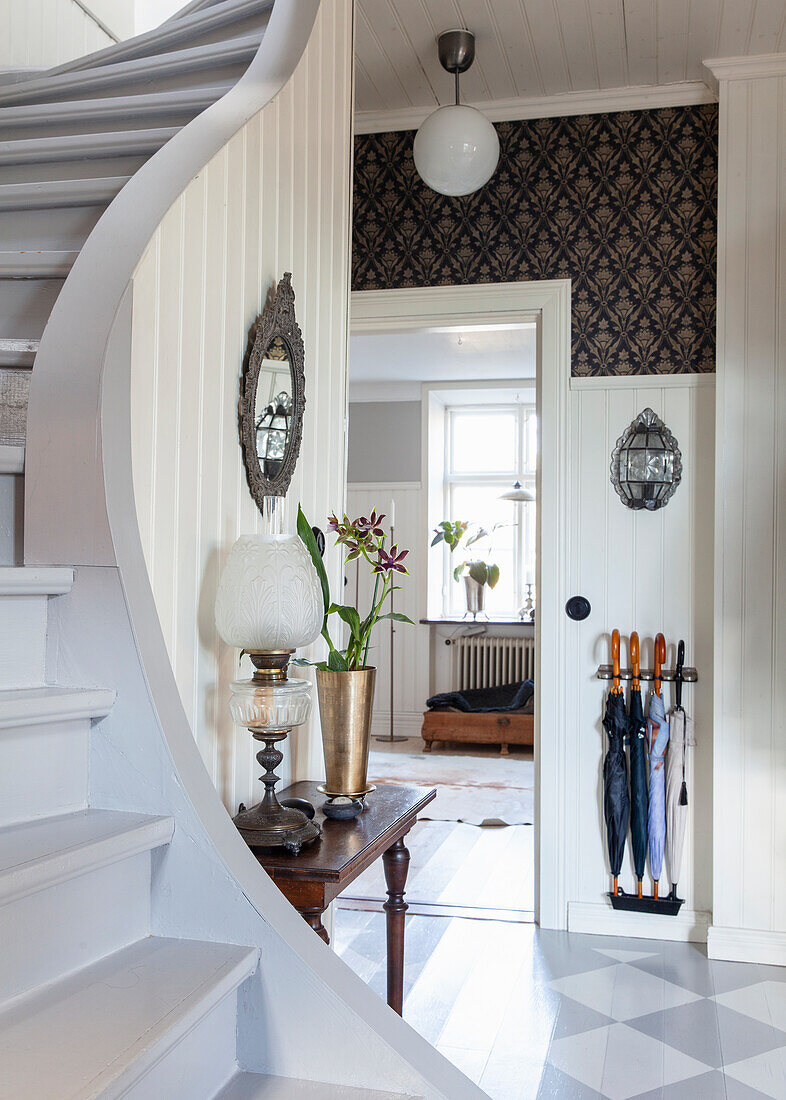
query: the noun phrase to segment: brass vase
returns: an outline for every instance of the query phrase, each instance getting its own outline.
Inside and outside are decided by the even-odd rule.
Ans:
[[[344,672],[317,669],[316,674],[326,776],[324,791],[328,796],[359,796],[368,792],[367,773],[376,668],[368,667],[360,670]]]

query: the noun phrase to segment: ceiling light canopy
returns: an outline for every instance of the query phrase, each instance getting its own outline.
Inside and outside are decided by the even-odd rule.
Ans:
[[[459,75],[471,67],[475,54],[475,35],[467,30],[451,30],[441,34],[438,39],[439,60],[444,68],[455,76],[455,105],[438,108],[422,124],[415,137],[413,152],[416,169],[426,184],[436,192],[450,196],[461,196],[473,193],[486,184],[496,169],[499,158],[499,140],[493,124],[478,110],[459,103]]]

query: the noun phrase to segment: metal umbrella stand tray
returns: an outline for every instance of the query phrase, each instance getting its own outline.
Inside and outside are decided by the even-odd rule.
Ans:
[[[616,628],[612,633],[612,663],[598,667],[598,678],[613,681],[602,723],[609,739],[604,762],[604,813],[609,860],[614,887],[606,894],[615,910],[676,916],[684,901],[677,894],[689,808],[687,778],[688,751],[695,743],[693,722],[682,705],[683,685],[697,682],[696,668],[685,666],[685,641],[678,642],[675,669],[665,669],[666,643],[663,633],[655,636],[653,670],[639,668],[639,635],[632,631],[629,644],[630,669],[620,668],[620,634]],[[637,892],[628,894],[618,882],[629,823]],[[641,680],[652,684],[648,716],[645,721],[641,693]],[[667,712],[663,693],[664,682],[674,684],[674,706]],[[648,856],[653,893],[643,893],[643,880]],[[665,862],[671,887],[668,893],[661,893],[660,884]],[[622,681],[631,681],[629,709],[625,708]],[[623,743],[628,745],[629,765],[625,761]]]

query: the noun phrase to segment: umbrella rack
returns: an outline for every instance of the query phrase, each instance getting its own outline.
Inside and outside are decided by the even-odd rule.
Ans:
[[[633,687],[637,688],[639,681],[657,681],[655,692],[659,692],[659,682],[678,682],[678,701],[681,700],[681,686],[685,683],[695,684],[698,679],[697,668],[683,665],[684,653],[684,643],[680,642],[680,651],[678,655],[678,668],[660,668],[661,653],[656,653],[656,663],[659,667],[652,669],[638,669],[638,634],[633,658],[636,668],[621,668],[619,662],[619,632],[614,630],[612,640],[614,664],[602,664],[598,666],[596,675],[599,680],[614,681],[618,689],[621,681],[634,681]],[[676,916],[685,900],[676,896],[676,890],[664,896],[648,895],[642,896],[625,892],[620,885],[614,890],[606,893],[614,910],[671,916]],[[662,652],[665,657],[665,641]],[[662,634],[657,637],[662,640]]]
[[[609,664],[598,665],[596,677],[603,680],[610,680],[614,678],[613,666]],[[696,683],[698,679],[697,669],[686,665],[682,671],[682,678],[685,683]],[[664,681],[676,681],[676,669],[661,669],[659,678]],[[653,669],[640,669],[639,678],[643,681],[653,681],[656,677]],[[618,676],[622,680],[633,680],[632,670],[620,668]]]

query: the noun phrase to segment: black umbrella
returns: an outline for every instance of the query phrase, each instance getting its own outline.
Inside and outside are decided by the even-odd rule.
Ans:
[[[637,878],[637,895],[642,898],[642,882],[646,861],[648,837],[648,795],[646,730],[640,686],[639,639],[637,632],[632,632],[630,639],[630,653],[632,677],[628,723],[630,763],[630,830],[634,867]]]
[[[618,878],[623,856],[630,815],[627,766],[624,748],[624,739],[628,724],[620,678],[619,651],[620,640],[619,631],[615,629],[612,633],[613,685],[607,701],[603,725],[608,736],[608,746],[603,767],[604,791],[604,813],[607,831],[607,840],[614,895],[618,895]]]

